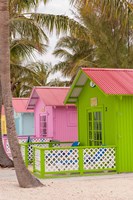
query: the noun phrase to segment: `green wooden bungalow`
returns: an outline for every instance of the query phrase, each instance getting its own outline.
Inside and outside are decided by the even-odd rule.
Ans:
[[[116,166],[117,172],[133,172],[133,69],[118,69],[86,68],[82,68],[77,75],[71,87],[65,100],[65,104],[74,104],[77,106],[78,114],[78,135],[79,141],[81,146],[103,146],[116,145]]]

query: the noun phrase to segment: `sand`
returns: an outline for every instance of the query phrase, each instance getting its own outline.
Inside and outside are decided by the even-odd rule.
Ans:
[[[99,176],[74,177],[68,178],[45,179],[41,179],[41,181],[45,186],[40,188],[36,188],[24,189],[19,187],[17,181],[15,174],[15,171],[12,169],[1,169],[0,167],[0,200],[133,200],[133,173],[127,174],[119,174]]]

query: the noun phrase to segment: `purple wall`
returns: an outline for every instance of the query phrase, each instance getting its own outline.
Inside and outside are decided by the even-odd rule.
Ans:
[[[49,106],[45,106],[43,102],[39,99],[34,110],[35,129],[36,138],[37,137],[41,137],[40,134],[40,115],[45,114],[46,114],[47,120],[47,138],[51,138],[55,140],[64,141],[73,141],[77,140],[78,136],[77,131],[77,115],[76,108],[73,106],[68,107],[64,106],[53,106],[55,107]]]

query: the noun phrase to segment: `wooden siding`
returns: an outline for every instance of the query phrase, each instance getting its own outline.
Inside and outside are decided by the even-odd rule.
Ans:
[[[115,123],[113,104],[114,106],[114,97],[112,96],[107,96],[100,91],[97,87],[91,88],[89,83],[90,81],[88,80],[81,93],[78,99],[77,106],[78,104],[78,122],[79,130],[78,128],[79,140],[82,145],[88,145],[88,116],[87,114],[89,109],[100,108],[103,110],[103,118],[104,124],[103,122],[104,138],[104,145],[114,145],[116,144],[115,135],[115,130],[114,121]],[[91,98],[97,98],[97,106],[91,106]]]
[[[76,108],[72,107],[67,107],[63,106],[65,107],[55,107],[54,110],[54,137],[56,140],[63,141],[76,141],[78,139],[77,128],[77,113]]]
[[[42,114],[46,114],[47,118],[47,137],[52,138],[53,136],[53,111],[52,106],[45,106],[43,102],[41,102],[43,101],[39,99],[35,107],[34,113],[35,115],[34,119],[35,129],[35,135],[38,137],[40,137],[40,115]]]
[[[118,158],[117,162],[118,161],[117,165],[119,173],[120,172],[133,172],[133,158],[132,160],[133,154],[133,97],[131,96],[124,96],[121,98],[116,98],[116,103],[117,103],[116,107],[117,111],[117,142]]]

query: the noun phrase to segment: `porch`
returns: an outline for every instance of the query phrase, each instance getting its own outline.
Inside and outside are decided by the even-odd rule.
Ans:
[[[76,174],[83,175],[87,173],[98,172],[112,171],[116,171],[116,146],[81,146],[73,147],[72,148],[71,143],[66,142],[58,143],[50,143],[44,142],[46,143],[35,143],[29,144],[25,143],[21,144],[21,149],[24,160],[27,167],[28,167],[29,163],[32,167],[33,173],[41,178],[44,178],[56,175],[65,175]],[[32,153],[30,153],[29,149],[32,149]]]

